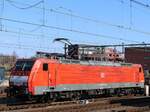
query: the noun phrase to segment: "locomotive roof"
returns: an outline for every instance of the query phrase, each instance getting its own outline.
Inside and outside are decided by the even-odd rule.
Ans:
[[[76,60],[68,59],[57,59],[59,60],[54,59],[42,58],[35,58],[31,59],[18,59],[18,61],[29,61],[42,60],[49,61],[54,60],[52,61],[61,63],[70,64],[74,64],[89,65],[94,65],[109,66],[127,66],[138,65],[140,64],[135,64],[122,62],[118,62],[104,61],[91,61],[93,60],[87,61]]]
[[[108,66],[132,66],[133,64],[132,63],[118,62],[104,61],[90,61],[92,60],[88,61],[85,61],[75,60],[63,59],[62,61],[62,59],[58,61],[61,63],[71,64],[75,64],[88,65],[95,65]]]

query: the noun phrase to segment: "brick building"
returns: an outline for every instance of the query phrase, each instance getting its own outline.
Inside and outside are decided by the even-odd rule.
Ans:
[[[127,47],[129,48],[125,48],[125,61],[131,63],[141,64],[144,70],[145,76],[145,83],[146,85],[150,85],[150,47]]]
[[[130,48],[125,48],[125,61],[130,63],[134,63],[141,64],[143,66],[144,70],[149,70],[150,72],[150,47],[128,47]]]

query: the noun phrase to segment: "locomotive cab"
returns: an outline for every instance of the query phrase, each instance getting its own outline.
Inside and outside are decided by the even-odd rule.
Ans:
[[[28,79],[33,66],[35,62],[35,60],[31,59],[21,59],[17,60],[17,61],[15,65],[11,71],[9,82],[9,85],[8,96],[15,96],[28,94]]]

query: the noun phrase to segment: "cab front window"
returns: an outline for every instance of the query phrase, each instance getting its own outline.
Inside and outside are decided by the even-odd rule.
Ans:
[[[17,61],[15,66],[15,70],[18,71],[31,71],[32,67],[33,67],[34,61]]]

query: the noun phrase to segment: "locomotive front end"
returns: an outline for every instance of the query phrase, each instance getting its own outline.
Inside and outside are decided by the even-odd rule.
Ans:
[[[9,81],[9,85],[8,96],[14,96],[12,97],[26,95],[28,94],[28,79],[33,66],[35,61],[30,59],[31,60],[27,59],[21,59],[17,61],[11,72]]]

